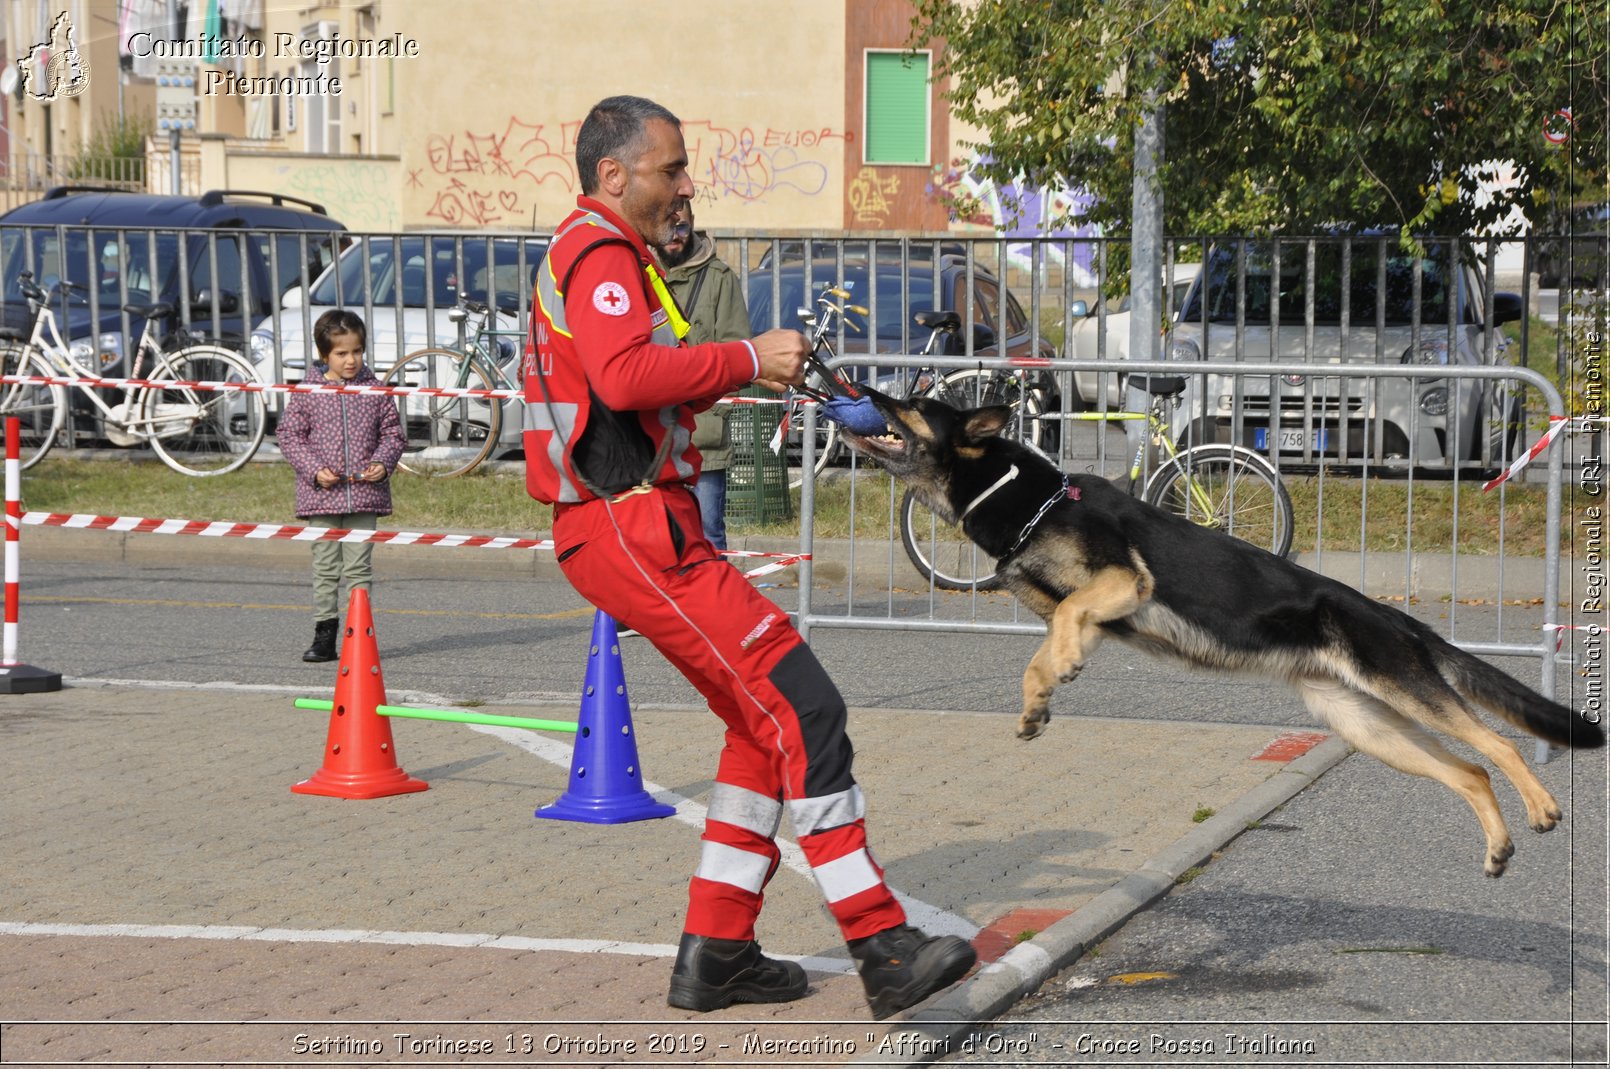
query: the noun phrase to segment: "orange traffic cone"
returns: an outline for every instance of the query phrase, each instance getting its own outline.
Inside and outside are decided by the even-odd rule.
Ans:
[[[369,799],[429,789],[427,782],[409,777],[397,764],[390,722],[375,711],[379,705],[387,705],[367,590],[356,588],[351,592],[323,766],[310,778],[291,786],[292,792],[352,799]]]

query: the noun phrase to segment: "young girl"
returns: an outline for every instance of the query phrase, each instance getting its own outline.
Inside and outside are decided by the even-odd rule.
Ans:
[[[295,512],[300,519],[318,518],[327,526],[346,529],[375,530],[377,517],[392,513],[389,478],[406,444],[394,398],[380,394],[311,393],[292,394],[280,419],[277,432],[279,448],[296,473]],[[341,579],[345,578],[349,590],[371,588],[371,543],[313,542],[314,642],[301,658],[309,663],[335,660]],[[364,362],[366,327],[360,316],[345,310],[331,310],[317,320],[313,333],[320,360],[308,376],[309,380],[371,385],[379,381]]]

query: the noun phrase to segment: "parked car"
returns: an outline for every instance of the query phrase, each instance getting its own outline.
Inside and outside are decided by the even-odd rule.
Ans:
[[[0,217],[0,315],[6,328],[26,333],[34,317],[19,285],[20,272],[28,271],[58,302],[56,313],[70,348],[86,369],[114,378],[126,373],[125,361],[146,326],[143,318],[123,311],[124,304],[173,303],[197,331],[241,351],[250,326],[272,309],[279,295],[334,263],[337,238],[346,229],[319,205],[279,194],[214,189],[195,198],[60,186]],[[73,425],[82,434],[100,437],[96,411],[80,398]],[[79,290],[56,285],[64,280],[88,288]]]
[[[1443,376],[1440,367],[1504,365],[1509,342],[1498,325],[1522,318],[1524,305],[1515,293],[1494,293],[1492,320],[1485,322],[1482,277],[1459,243],[1431,241],[1425,255],[1410,254],[1392,236],[1318,240],[1310,273],[1305,242],[1281,242],[1277,275],[1274,243],[1250,243],[1245,248],[1245,275],[1238,281],[1237,244],[1215,244],[1167,337],[1166,358],[1185,362],[1303,362],[1318,365],[1309,375],[1189,375],[1174,427],[1182,442],[1235,442],[1293,465],[1369,461],[1390,467],[1445,466],[1471,461],[1490,469],[1510,456],[1519,432],[1518,400],[1507,383]],[[1326,377],[1324,365],[1399,363],[1424,366],[1424,378]],[[1237,332],[1238,303],[1245,330]],[[1343,249],[1351,252],[1344,276]]]
[[[315,279],[305,295],[299,288],[286,293],[279,311],[262,320],[252,334],[251,345],[260,360],[278,359],[288,381],[299,381],[309,359],[317,359],[311,336],[312,325],[328,310],[346,308],[364,317],[368,330],[368,360],[381,377],[401,356],[421,347],[457,347],[460,329],[448,316],[461,294],[499,308],[501,328],[512,332],[524,325],[519,318],[532,293],[536,270],[547,252],[548,239],[467,235],[403,235],[399,237],[364,237],[343,251],[338,262]],[[505,356],[520,348],[512,338],[499,339]]]
[[[382,379],[394,363],[415,350],[430,347],[461,348],[460,326],[450,315],[461,294],[497,308],[497,358],[511,382],[518,382],[518,363],[527,309],[538,269],[548,249],[547,238],[505,236],[404,234],[400,236],[364,237],[343,251],[338,262],[317,278],[305,294],[299,289],[287,293],[280,310],[264,319],[249,338],[253,354],[264,366],[276,368],[283,382],[300,382],[310,361],[318,358],[311,334],[318,317],[331,309],[346,308],[364,317],[368,332],[367,361]],[[523,408],[517,400],[506,400],[499,445],[493,455],[520,448]]]
[[[1123,361],[1130,358],[1131,296],[1126,294],[1110,304],[1103,318],[1100,301],[1094,310],[1081,301],[1075,301],[1071,308],[1074,319],[1067,349],[1070,359]],[[1124,372],[1074,371],[1073,380],[1078,395],[1077,402],[1082,407],[1096,407],[1104,400],[1108,409],[1118,409],[1124,401]],[[1171,282],[1166,284],[1164,318],[1172,320],[1183,306],[1191,286],[1200,273],[1201,263],[1175,263]],[[1105,328],[1105,345],[1101,345],[1103,324]]]
[[[777,262],[766,256],[748,278],[747,301],[752,332],[758,333],[779,326],[801,329],[800,309],[815,311],[815,299],[827,285],[836,285],[852,294],[843,304],[865,307],[867,314],[846,310],[842,340],[834,335],[836,355],[919,354],[929,341],[929,331],[913,322],[918,311],[956,311],[972,340],[972,355],[983,359],[1008,358],[1024,362],[1039,412],[1057,410],[1061,400],[1054,373],[1035,365],[1055,358],[1055,348],[1047,339],[1034,339],[1027,316],[1014,295],[987,269],[975,263],[970,276],[966,259],[952,242],[938,249],[913,244],[902,261],[897,252],[879,252],[874,269],[865,250],[846,249],[841,261],[830,255],[811,260],[808,287],[805,261],[786,244]],[[845,370],[852,380],[868,381],[887,394],[900,395],[925,390],[930,381],[913,369],[898,369],[885,365],[852,365]],[[940,353],[946,356],[966,355],[966,334],[949,334]],[[1041,428],[1040,446],[1055,449],[1058,426],[1049,420]],[[829,447],[824,425],[817,464],[834,462],[839,451]],[[790,464],[798,462],[797,426],[789,442]]]
[[[971,277],[971,308],[968,303],[969,277],[965,258],[950,252],[923,255],[915,248],[903,267],[898,257],[880,255],[875,269],[876,287],[869,286],[869,264],[866,255],[845,254],[842,271],[832,256],[812,260],[808,294],[804,260],[783,256],[780,269],[766,261],[748,276],[747,300],[752,330],[757,333],[777,326],[799,328],[798,310],[812,308],[823,287],[834,283],[852,294],[846,304],[866,307],[868,316],[849,311],[841,348],[835,339],[838,355],[875,354],[918,354],[928,342],[930,332],[914,323],[915,313],[926,311],[957,311],[966,327],[971,321],[972,355],[987,359],[1005,357],[1033,363],[1056,358],[1055,348],[1046,338],[1035,338],[1020,302],[987,268],[974,264]],[[1053,373],[1038,369],[1033,384],[1050,410],[1059,398]],[[889,367],[865,368],[856,366],[849,373],[888,384],[898,377]],[[943,355],[956,356],[966,353],[966,338],[952,334]]]
[[[1558,288],[1562,283],[1586,287],[1604,287],[1607,280],[1607,262],[1610,258],[1610,201],[1579,207],[1565,214],[1548,228],[1548,232],[1533,241],[1533,269],[1538,273],[1540,287]]]

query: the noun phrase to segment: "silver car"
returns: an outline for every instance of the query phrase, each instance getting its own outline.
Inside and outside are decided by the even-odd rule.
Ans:
[[[1245,363],[1300,362],[1318,365],[1312,374],[1190,376],[1173,425],[1182,442],[1234,442],[1287,465],[1365,464],[1399,467],[1501,466],[1511,454],[1519,432],[1518,400],[1506,383],[1439,376],[1438,367],[1506,365],[1509,341],[1497,326],[1523,317],[1523,303],[1515,294],[1495,293],[1488,313],[1481,276],[1464,245],[1456,241],[1433,241],[1419,256],[1403,249],[1395,238],[1374,236],[1229,243],[1209,246],[1204,268],[1170,329],[1164,353],[1171,360]],[[1323,364],[1419,364],[1426,375],[1412,378],[1326,376]]]
[[[451,314],[461,294],[497,308],[496,360],[516,382],[522,332],[537,270],[547,251],[547,238],[506,236],[414,234],[360,238],[343,250],[337,262],[315,279],[306,294],[296,288],[285,295],[278,311],[262,320],[250,336],[251,355],[265,369],[273,367],[284,382],[299,382],[316,353],[311,336],[312,325],[327,311],[345,307],[363,317],[368,331],[367,362],[382,379],[394,363],[424,347],[461,350],[460,326]],[[519,449],[523,413],[517,400],[505,401],[499,450]]]
[[[1103,310],[1100,304],[1093,310],[1082,301],[1075,301],[1071,310],[1074,321],[1069,335],[1068,354],[1073,359],[1084,361],[1106,360],[1123,361],[1130,358],[1131,297],[1126,294]],[[1081,371],[1072,372],[1079,402],[1088,407],[1120,408],[1123,402],[1125,375],[1121,372]],[[1164,290],[1167,300],[1163,315],[1170,318],[1182,308],[1192,286],[1200,273],[1201,263],[1174,263],[1172,275],[1164,279]]]

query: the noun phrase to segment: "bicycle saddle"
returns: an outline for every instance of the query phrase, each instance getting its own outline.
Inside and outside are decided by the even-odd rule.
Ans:
[[[131,315],[149,319],[163,319],[173,317],[176,313],[176,307],[171,303],[165,302],[150,304],[129,303],[123,306],[123,310]]]
[[[961,325],[960,315],[954,311],[944,311],[935,310],[917,312],[914,316],[914,321],[923,328],[933,330],[937,329],[951,331],[959,330]]]
[[[1185,376],[1170,376],[1135,374],[1128,377],[1128,381],[1140,389],[1154,396],[1177,396],[1185,390]]]

